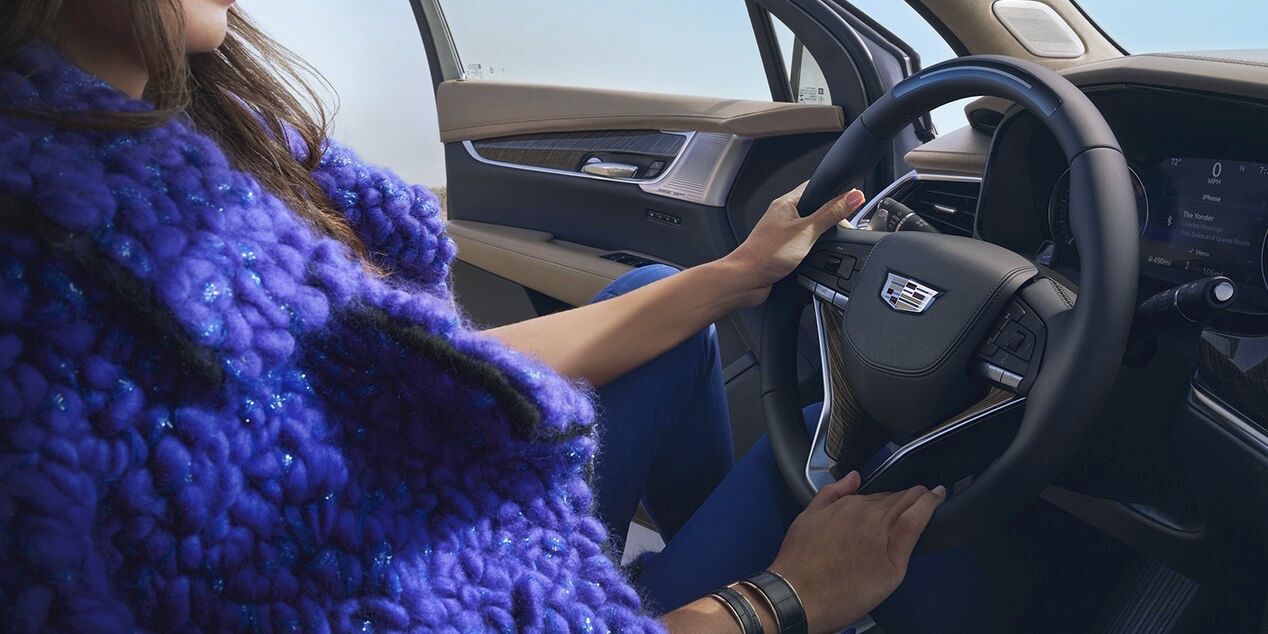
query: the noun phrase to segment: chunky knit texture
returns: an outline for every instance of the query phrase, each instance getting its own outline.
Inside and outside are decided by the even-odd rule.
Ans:
[[[364,164],[344,148],[328,143],[316,178],[391,277],[369,275],[342,245],[318,235],[251,177],[231,167],[217,145],[180,120],[143,132],[61,129],[12,115],[0,115],[0,192],[31,206],[17,215],[10,203],[0,231],[0,623],[23,630],[498,631],[658,631],[607,550],[608,536],[591,513],[592,495],[586,480],[595,447],[590,396],[541,365],[472,331],[455,307],[447,279],[454,252],[432,194]],[[104,111],[147,108],[37,44],[0,71],[0,103],[10,108]]]

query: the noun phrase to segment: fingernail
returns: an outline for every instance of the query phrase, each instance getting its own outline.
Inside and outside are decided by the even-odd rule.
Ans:
[[[946,488],[942,485],[937,485],[933,490],[934,493],[940,496],[946,496]]]
[[[863,193],[857,189],[853,189],[846,195],[846,202],[851,206],[855,207],[863,203],[864,197]]]

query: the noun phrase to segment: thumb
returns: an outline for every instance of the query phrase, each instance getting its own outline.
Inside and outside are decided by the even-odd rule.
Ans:
[[[866,199],[863,193],[857,189],[853,189],[833,199],[809,217],[816,229],[821,233],[844,220],[861,207]]]
[[[807,506],[807,510],[825,508],[845,496],[856,494],[861,484],[861,475],[856,471],[852,471],[843,478],[822,488]]]

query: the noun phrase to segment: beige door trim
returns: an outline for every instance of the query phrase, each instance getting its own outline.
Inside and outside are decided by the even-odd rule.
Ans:
[[[632,267],[602,258],[610,252],[556,239],[551,233],[478,222],[451,220],[447,225],[447,231],[458,247],[458,260],[574,306],[586,305],[610,283],[630,271]],[[634,251],[621,250],[652,260],[656,259]]]
[[[652,93],[538,85],[478,80],[480,81],[444,81],[436,92],[441,140],[447,143],[524,134],[588,130],[634,129],[712,132],[729,133],[750,139],[812,132],[840,132],[844,125],[844,113],[837,106],[667,95]]]

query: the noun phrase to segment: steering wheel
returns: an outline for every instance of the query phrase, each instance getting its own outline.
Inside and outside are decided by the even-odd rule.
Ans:
[[[935,65],[902,81],[862,113],[841,135],[817,168],[798,206],[805,217],[876,166],[896,134],[920,114],[955,99],[983,95],[1005,98],[1026,108],[1049,128],[1069,161],[1071,223],[1081,261],[1077,290],[1044,273],[1028,259],[999,246],[966,237],[914,232],[889,233],[836,227],[823,235],[792,277],[777,284],[766,306],[760,357],[764,409],[771,445],[784,480],[801,503],[806,505],[819,488],[864,465],[891,440],[902,446],[864,479],[863,493],[945,484],[953,492],[937,510],[920,543],[925,549],[970,543],[1020,512],[1068,463],[1107,398],[1122,358],[1135,309],[1138,268],[1138,224],[1131,176],[1117,140],[1099,111],[1079,89],[1057,74],[1037,64],[1001,56],[968,56]],[[813,435],[806,433],[796,377],[796,342],[801,313],[813,295],[825,377],[824,412]]]

